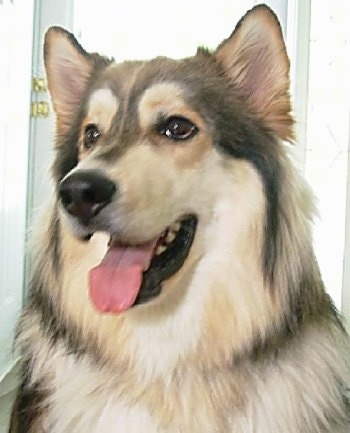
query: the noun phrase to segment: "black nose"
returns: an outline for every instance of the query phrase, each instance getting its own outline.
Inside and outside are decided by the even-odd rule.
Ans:
[[[94,216],[96,216],[104,207],[110,203],[117,189],[115,183],[96,170],[78,170],[68,176],[60,183],[58,192],[61,201],[68,213],[79,219],[82,224],[88,224]]]

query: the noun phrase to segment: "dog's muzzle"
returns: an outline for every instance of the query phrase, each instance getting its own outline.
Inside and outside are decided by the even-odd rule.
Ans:
[[[58,192],[61,202],[68,213],[75,217],[83,225],[88,225],[93,218],[106,206],[110,203],[117,190],[116,184],[102,174],[97,170],[79,170],[69,175],[63,179],[59,186]]]
[[[118,193],[118,186],[98,170],[76,170],[64,178],[58,186],[58,195],[63,207],[82,226],[79,234],[82,241],[89,241],[95,231],[104,231],[110,234],[110,240],[106,248],[106,252],[100,264],[89,271],[89,292],[90,298],[97,311],[101,313],[120,313],[136,305],[143,304],[157,297],[162,291],[162,283],[180,270],[188,256],[195,236],[197,224],[197,216],[189,214],[184,215],[164,227],[163,231],[152,239],[146,239],[138,244],[128,244],[120,241],[117,234],[109,231],[113,218],[113,212],[102,212],[115,198]]]

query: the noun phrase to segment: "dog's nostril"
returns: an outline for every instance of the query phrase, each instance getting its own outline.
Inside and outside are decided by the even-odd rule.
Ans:
[[[104,207],[110,203],[117,189],[115,183],[110,180],[99,172],[95,170],[80,170],[73,173],[63,180],[59,187],[59,193],[60,199],[63,205],[70,214],[78,218],[83,224],[88,224],[92,217],[96,216]]]
[[[81,190],[82,198],[84,202],[92,203],[97,205],[108,204],[116,191],[115,184],[106,178],[97,178],[97,177],[93,179],[92,183],[86,183],[85,185],[81,185]]]

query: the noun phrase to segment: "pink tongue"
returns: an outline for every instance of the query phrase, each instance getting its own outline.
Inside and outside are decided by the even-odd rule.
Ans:
[[[124,311],[133,305],[141,288],[143,272],[148,268],[156,245],[156,240],[136,247],[110,246],[101,263],[89,272],[89,291],[91,300],[98,311],[104,313],[108,312],[117,313]]]

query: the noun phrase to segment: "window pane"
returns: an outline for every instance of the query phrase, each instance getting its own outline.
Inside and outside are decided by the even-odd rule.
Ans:
[[[306,174],[318,199],[318,205],[320,217],[315,227],[315,246],[322,273],[328,290],[339,308],[341,301],[345,224],[346,188],[349,130],[349,110],[350,92],[349,79],[350,75],[349,60],[349,38],[350,2],[342,0],[328,0],[323,2],[321,8],[319,2],[313,1],[311,7],[310,59],[309,72],[309,99],[307,125]]]
[[[107,55],[113,55],[117,61],[134,58],[145,59],[160,55],[177,58],[193,55],[200,44],[214,49],[222,40],[230,35],[239,19],[255,2],[251,0],[237,2],[230,0],[217,0],[214,7],[202,6],[197,2],[190,2],[186,0],[179,0],[175,2],[165,2],[161,3],[157,0],[151,0],[144,2],[137,0],[130,0],[126,2],[112,2],[108,0],[100,0],[97,9],[94,2],[87,2],[83,0],[75,0],[75,19],[74,30],[87,50],[101,52]]]

